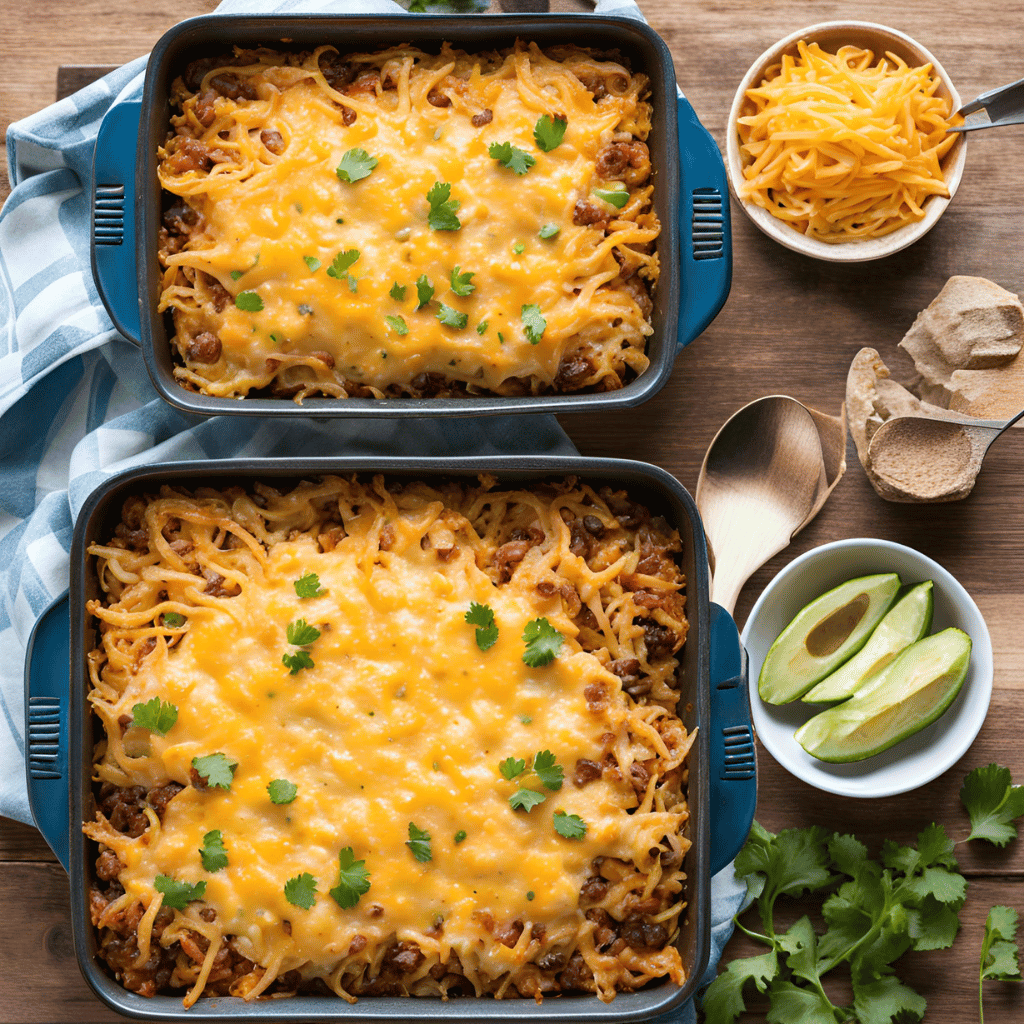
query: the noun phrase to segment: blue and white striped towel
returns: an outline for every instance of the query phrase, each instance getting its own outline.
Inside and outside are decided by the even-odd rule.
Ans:
[[[177,460],[341,454],[490,454],[528,452],[575,453],[570,441],[551,416],[417,422],[414,432],[398,422],[268,422],[246,417],[201,418],[177,412],[156,396],[138,349],[119,336],[103,308],[90,271],[90,209],[87,189],[96,134],[103,115],[118,96],[140,92],[145,56],[41,112],[11,126],[7,139],[8,168],[13,190],[0,215],[0,647],[0,814],[31,824],[24,775],[23,669],[27,640],[39,615],[68,585],[70,545],[74,520],[87,495],[104,479],[131,466]],[[225,0],[218,11],[393,13],[403,8],[389,0],[288,0],[270,4]],[[743,892],[728,867],[714,879],[712,975]],[[596,11],[643,19],[633,0],[599,0]],[[690,1004],[670,1018],[683,1024],[695,1018]]]

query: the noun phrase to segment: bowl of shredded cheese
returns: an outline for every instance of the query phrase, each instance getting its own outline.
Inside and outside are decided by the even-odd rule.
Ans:
[[[763,232],[792,250],[833,262],[860,262],[887,256],[912,244],[933,228],[960,184],[966,153],[966,138],[946,130],[959,122],[960,97],[942,66],[927,49],[905,34],[878,24],[851,21],[821,23],[791,34],[763,53],[752,65],[737,90],[730,114],[726,161],[732,189],[748,216]]]

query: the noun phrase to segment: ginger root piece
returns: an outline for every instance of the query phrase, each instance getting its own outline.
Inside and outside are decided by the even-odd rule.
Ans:
[[[918,376],[913,385],[921,397],[943,407],[980,418],[997,418],[1018,411],[1024,403],[1024,360],[1020,356],[1024,340],[1024,307],[1016,295],[983,278],[954,275],[930,305],[920,314],[899,345],[913,360]]]

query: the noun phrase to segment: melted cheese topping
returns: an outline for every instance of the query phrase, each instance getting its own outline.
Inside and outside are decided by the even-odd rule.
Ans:
[[[161,904],[158,876],[206,888],[162,933],[161,944],[207,938],[206,972],[225,936],[257,969],[234,994],[255,995],[288,970],[326,979],[341,996],[372,981],[391,942],[413,942],[427,958],[419,975],[454,955],[478,991],[500,991],[515,977],[521,995],[558,989],[534,962],[545,952],[581,949],[604,999],[653,977],[683,978],[681,963],[664,925],[658,949],[600,953],[581,904],[581,888],[602,864],[608,907],[621,922],[642,899],[659,904],[651,925],[674,923],[680,911],[681,873],[661,867],[661,857],[686,852],[681,775],[690,738],[672,713],[674,659],[645,654],[635,617],[661,589],[659,629],[685,629],[674,563],[657,560],[675,541],[665,538],[647,552],[645,564],[608,509],[576,491],[548,505],[528,493],[469,495],[457,513],[431,492],[407,491],[400,509],[384,489],[329,479],[273,500],[265,510],[236,495],[230,507],[167,496],[148,505],[141,523],[150,541],[142,553],[97,546],[103,588],[121,595],[111,607],[89,605],[105,624],[104,649],[93,652],[93,706],[104,722],[108,741],[98,749],[97,778],[150,791],[172,780],[185,785],[136,839],[116,831],[101,815],[84,830],[118,854],[123,903],[145,906],[150,929]],[[648,675],[649,698],[642,706],[626,696],[604,650],[583,650],[578,626],[563,600],[568,588],[615,628],[615,656],[638,654],[628,672]],[[574,555],[562,509],[582,524],[585,508],[601,512],[610,541],[585,560]],[[370,874],[370,890],[345,910],[328,893],[339,881],[338,853],[349,848]],[[553,791],[529,774],[508,782],[498,768],[506,758],[530,760],[547,749],[564,769],[565,784]],[[533,669],[523,661],[525,627],[542,616],[565,637],[553,662]],[[196,787],[195,760],[218,752],[237,765],[229,789]],[[125,723],[155,697],[177,707],[177,719],[165,735]],[[295,653],[287,628],[301,618],[320,632],[305,649],[313,664],[292,674],[281,656]],[[491,607],[499,632],[494,646],[482,651],[465,616],[473,602]],[[220,830],[229,863],[216,872],[204,869],[199,851],[212,830]],[[316,903],[307,910],[288,901],[285,884],[306,872],[316,881]],[[556,811],[579,816],[587,825],[582,839],[563,838],[553,826]],[[431,860],[418,862],[408,844],[410,822],[430,836]],[[523,785],[546,797],[528,812],[513,810],[508,799]],[[298,787],[291,803],[273,804],[267,786],[278,778]],[[497,587],[493,569],[512,548],[522,565]],[[313,572],[323,590],[315,597],[299,598],[294,583]],[[577,762],[609,763],[580,786],[572,781]],[[532,525],[534,542],[506,541],[512,521]],[[195,1000],[205,981],[202,972],[180,976]],[[321,518],[324,498],[331,495],[345,522]],[[615,582],[621,577],[646,596],[641,606]],[[561,588],[541,584],[560,563]]]
[[[936,95],[940,83],[930,64],[914,69],[891,53],[873,65],[873,52],[846,45],[833,55],[800,41],[798,57],[785,56],[780,65],[769,69],[762,84],[745,92],[750,112],[738,119],[745,180],[738,193],[805,234],[833,243],[882,236],[924,217],[923,205],[930,196],[948,196],[941,162],[959,138],[946,132],[951,122],[949,100]]]
[[[589,711],[582,691],[594,680],[616,681],[594,656],[577,650],[538,670],[524,665],[522,634],[527,622],[546,612],[555,627],[571,634],[573,627],[551,600],[532,603],[508,588],[496,590],[469,553],[438,566],[435,554],[419,547],[391,552],[369,575],[359,571],[360,550],[320,553],[311,539],[274,546],[261,588],[234,600],[229,608],[194,615],[188,634],[166,660],[148,658],[122,702],[125,709],[158,696],[179,706],[179,721],[166,737],[152,737],[154,778],[188,779],[192,758],[219,751],[239,763],[229,792],[187,789],[169,804],[162,830],[148,846],[134,848],[121,884],[149,902],[156,874],[207,884],[205,902],[244,939],[243,953],[263,964],[286,946],[285,970],[309,962],[331,962],[345,955],[355,935],[423,934],[440,915],[463,956],[471,954],[477,912],[559,926],[576,917],[580,887],[596,855],[628,857],[635,840],[611,785],[602,779],[581,790],[566,786],[528,814],[512,811],[507,800],[519,786],[500,777],[498,762],[550,748],[564,766],[591,752],[613,724]],[[348,845],[371,873],[371,889],[353,910],[342,910],[326,893],[337,881],[338,852]],[[289,647],[285,625],[301,617],[324,632],[308,649],[316,667],[291,676],[280,660]],[[481,652],[464,617],[471,601],[491,604],[501,631],[495,647]],[[318,881],[318,904],[308,912],[287,903],[284,882],[305,871]],[[197,852],[211,829],[222,830],[230,865],[213,875],[203,871]],[[581,815],[589,826],[583,841],[564,840],[552,827],[555,809]],[[432,862],[419,864],[405,844],[410,820],[431,834]],[[288,805],[271,804],[266,787],[276,777],[296,783],[299,795]],[[298,599],[292,582],[312,570],[328,593],[313,599]],[[514,952],[497,943],[491,954],[515,962]],[[468,837],[456,847],[453,835],[462,828]]]
[[[357,60],[383,69],[375,90],[338,92],[328,86],[313,55],[300,67],[266,62],[224,72],[243,77],[257,100],[215,98],[215,120],[204,129],[195,118],[195,95],[186,101],[179,129],[198,132],[216,161],[211,169],[176,173],[173,154],[181,136],[165,149],[159,176],[164,188],[186,198],[202,219],[184,251],[163,256],[167,271],[161,308],[174,308],[183,380],[213,395],[240,395],[280,378],[287,384],[315,384],[321,392],[344,395],[340,381],[381,395],[400,392],[423,374],[473,390],[503,393],[554,388],[560,367],[572,353],[583,353],[592,365],[572,383],[619,387],[628,368],[638,372],[648,365],[642,350],[651,328],[636,287],[627,287],[619,263],[654,282],[658,272],[652,243],[659,233],[649,185],[626,190],[627,202],[622,210],[593,196],[594,189],[617,190],[650,174],[644,146],[642,171],[599,163],[610,146],[647,137],[650,107],[641,99],[647,80],[609,62],[586,61],[587,68],[616,87],[598,102],[568,65],[531,48],[520,48],[503,59],[472,58],[447,50],[432,58],[410,48]],[[431,228],[427,195],[435,183],[448,184],[461,226],[457,231]],[[491,144],[512,143],[536,162],[521,176],[489,155]],[[353,149],[378,161],[366,178],[342,182],[335,171]],[[533,137],[542,116],[566,120],[562,143],[545,153]],[[189,344],[206,331],[222,345],[216,362],[199,363]],[[540,340],[525,330],[523,306],[537,306],[545,322]],[[338,254],[356,252],[359,258],[337,278],[326,273]],[[577,202],[592,204],[600,224],[574,223]],[[450,284],[454,272],[472,274],[470,295],[457,295]],[[242,292],[259,297],[260,311],[239,308],[233,301]],[[210,280],[230,294],[229,303],[211,301]],[[416,282],[427,282],[434,295],[421,304]],[[440,322],[441,304],[454,311],[456,326]],[[472,119],[487,109],[491,122],[475,127]],[[449,105],[436,107],[428,98],[440,95]],[[268,131],[281,140],[267,149]],[[541,239],[545,226],[559,233]]]

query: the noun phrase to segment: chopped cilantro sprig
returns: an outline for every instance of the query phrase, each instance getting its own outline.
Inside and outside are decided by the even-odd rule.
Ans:
[[[476,626],[475,635],[476,644],[481,651],[485,651],[492,647],[499,637],[499,629],[495,623],[494,612],[488,605],[471,602],[469,611],[465,613],[465,620],[468,624]]]
[[[204,870],[213,873],[227,867],[229,862],[226,849],[224,845],[221,830],[212,830],[203,835],[203,846],[199,851]]]
[[[555,659],[561,649],[564,639],[563,635],[551,625],[546,618],[542,617],[527,623],[521,638],[527,647],[522,657],[524,663],[531,667],[543,667]]]
[[[133,722],[135,726],[148,729],[162,736],[167,734],[177,721],[178,711],[176,705],[164,701],[158,697],[154,697],[148,702],[135,704],[132,709]]]
[[[316,904],[317,888],[317,881],[309,872],[304,872],[286,881],[284,888],[284,894],[288,902],[293,905],[308,910]]]
[[[535,158],[525,151],[506,141],[502,143],[491,143],[488,150],[489,155],[501,165],[511,170],[518,176],[525,175],[536,162]]]
[[[294,581],[294,588],[298,597],[305,599],[320,596],[326,592],[325,588],[321,587],[318,574],[311,571],[306,571],[299,579]]]
[[[414,857],[418,862],[425,863],[432,860],[432,853],[430,843],[431,837],[428,832],[417,827],[414,822],[409,822],[408,827],[409,840],[405,843],[410,849]]]
[[[426,197],[429,204],[428,223],[431,228],[435,230],[455,231],[461,228],[461,221],[456,215],[461,205],[460,201],[450,199],[452,184],[436,181],[428,192]]]
[[[545,113],[536,123],[533,134],[538,148],[545,152],[549,152],[557,148],[562,143],[567,125],[567,119],[557,117],[553,119]]]
[[[191,765],[200,777],[206,781],[208,787],[230,790],[234,774],[238,766],[238,762],[229,761],[225,754],[217,752],[203,757],[193,757]]]
[[[335,173],[340,180],[347,183],[353,183],[369,176],[379,162],[377,158],[372,156],[360,148],[352,148],[343,155]]]
[[[350,909],[357,904],[361,896],[367,893],[371,887],[370,874],[365,867],[365,860],[355,861],[352,847],[345,847],[339,853],[339,876],[336,885],[329,890],[329,894],[342,909]]]
[[[201,900],[205,896],[206,882],[201,880],[193,885],[185,882],[179,882],[168,876],[162,875],[157,875],[154,881],[154,888],[163,895],[162,905],[173,909],[184,910],[189,902]]]

